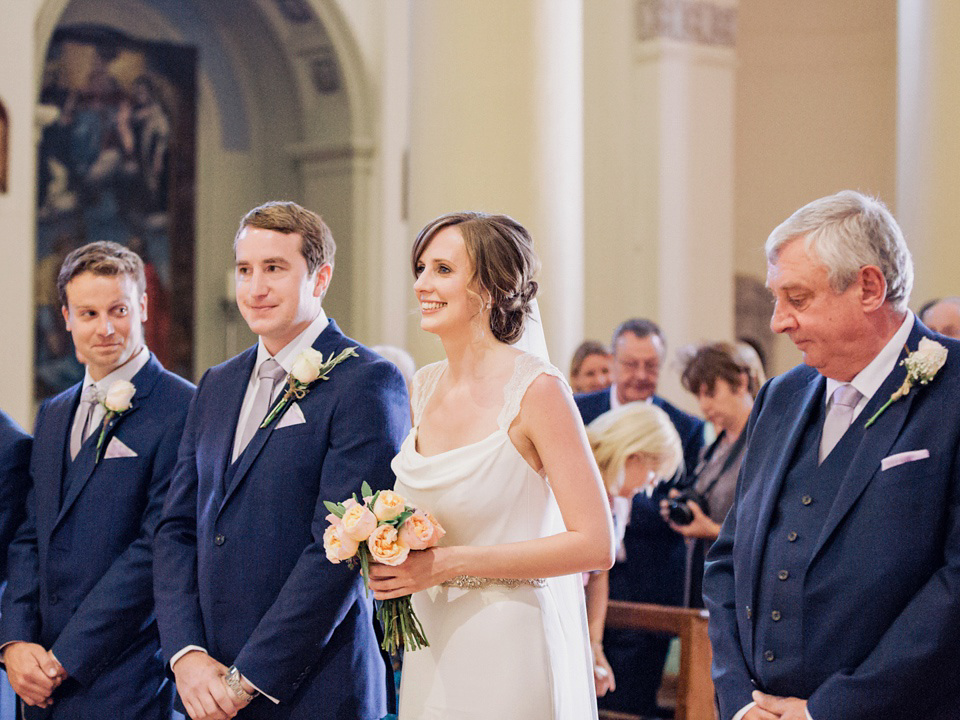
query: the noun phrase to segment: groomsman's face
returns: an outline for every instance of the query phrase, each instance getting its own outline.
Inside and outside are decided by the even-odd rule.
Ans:
[[[251,330],[262,338],[266,349],[272,354],[276,354],[305,329],[319,314],[323,297],[332,275],[332,268],[328,263],[310,274],[301,250],[302,239],[299,233],[288,234],[249,226],[241,231],[235,243],[236,269],[236,292],[238,308]]]
[[[69,281],[66,286],[67,305],[62,310],[67,329],[71,333],[78,360],[87,366],[93,380],[99,380],[127,362],[143,345],[143,323],[147,318],[147,297],[145,293],[139,297],[135,280],[127,275],[98,275],[91,272],[83,272]]]

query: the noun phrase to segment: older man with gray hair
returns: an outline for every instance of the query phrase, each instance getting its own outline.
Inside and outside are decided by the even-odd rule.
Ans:
[[[931,334],[906,308],[913,282],[912,260],[898,225],[880,201],[846,190],[806,205],[775,229],[767,241],[768,283],[775,300],[771,329],[788,335],[803,354],[804,364],[770,381],[759,393],[747,429],[747,442],[735,503],[708,558],[704,587],[714,654],[713,674],[723,720],[854,720],[870,718],[956,718],[960,694],[960,343]]]

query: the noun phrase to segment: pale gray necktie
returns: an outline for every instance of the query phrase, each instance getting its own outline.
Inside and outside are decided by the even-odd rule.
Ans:
[[[99,392],[96,384],[91,384],[84,389],[74,421],[71,433],[70,444],[71,459],[75,459],[84,441],[91,433],[93,429],[90,421],[99,399]]]
[[[282,367],[272,358],[268,358],[261,365],[258,371],[258,384],[250,412],[247,419],[235,457],[239,456],[245,449],[263,421],[271,404],[271,400],[277,384],[286,374]]]
[[[843,384],[835,389],[830,407],[825,418],[822,434],[819,457],[820,463],[826,458],[842,437],[852,423],[855,408],[862,396],[860,392],[850,384]]]

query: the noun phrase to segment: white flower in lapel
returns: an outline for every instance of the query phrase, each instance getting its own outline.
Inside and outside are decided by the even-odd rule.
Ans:
[[[892,403],[908,394],[915,384],[925,385],[932,381],[946,362],[948,351],[943,345],[928,338],[922,338],[919,342],[917,350],[911,353],[907,349],[907,356],[900,364],[906,367],[907,375],[902,385],[891,396],[887,401],[867,422],[864,427],[869,428],[887,408]]]
[[[260,428],[266,428],[273,420],[279,416],[292,398],[299,400],[306,396],[312,384],[319,380],[329,380],[329,374],[332,369],[342,362],[351,357],[359,357],[356,352],[356,345],[345,349],[335,356],[332,351],[327,361],[323,359],[322,353],[312,348],[307,348],[300,353],[295,360],[291,370],[286,379],[287,389],[280,400],[262,423]]]
[[[112,383],[105,396],[100,402],[106,411],[102,424],[96,448],[95,465],[99,462],[108,426],[113,418],[122,414],[130,409],[132,399],[137,389],[131,382],[124,380],[118,380]]]

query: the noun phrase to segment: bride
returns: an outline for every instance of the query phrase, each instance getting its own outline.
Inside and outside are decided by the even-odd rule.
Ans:
[[[592,669],[580,572],[609,568],[613,561],[611,522],[604,489],[569,389],[560,372],[545,360],[511,346],[520,339],[537,286],[532,278],[539,266],[528,231],[508,216],[457,212],[434,219],[418,235],[412,254],[422,328],[440,337],[447,359],[423,368],[413,380],[413,428],[393,462],[398,493],[433,513],[448,532],[440,547],[412,553],[400,567],[372,566],[370,586],[379,600],[413,594],[413,604],[431,646],[405,655],[401,686],[401,720],[466,719],[580,720],[597,716]]]

